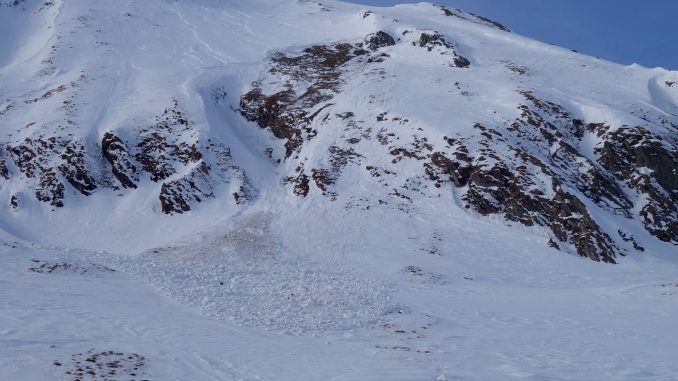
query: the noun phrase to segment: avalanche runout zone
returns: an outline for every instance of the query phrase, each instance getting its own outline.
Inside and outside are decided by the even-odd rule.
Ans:
[[[231,320],[243,325],[285,330],[296,333],[357,328],[375,324],[388,312],[396,307],[385,284],[348,267],[323,265],[284,252],[271,235],[265,214],[251,217],[238,228],[215,240],[197,245],[158,248],[134,257],[100,257],[101,261],[115,268],[144,278],[163,294],[184,305],[198,309],[202,314],[212,317]]]

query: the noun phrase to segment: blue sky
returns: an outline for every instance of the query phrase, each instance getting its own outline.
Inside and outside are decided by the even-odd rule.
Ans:
[[[466,0],[428,0],[431,2],[459,8],[492,18],[505,24],[517,33],[550,43],[623,64],[637,63],[650,67],[660,66],[678,71],[678,0]],[[352,2],[373,5],[391,5],[408,1],[386,0],[348,0]]]

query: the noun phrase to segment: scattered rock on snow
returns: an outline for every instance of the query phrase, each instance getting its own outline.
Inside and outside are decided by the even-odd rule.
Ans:
[[[90,273],[107,273],[114,272],[114,270],[102,265],[91,263],[75,263],[63,261],[50,261],[33,259],[31,265],[28,269],[28,271],[42,274],[61,273],[70,273],[82,275]]]
[[[71,356],[71,364],[63,373],[69,380],[76,381],[83,381],[87,380],[96,381],[131,380],[148,380],[148,376],[145,371],[146,361],[145,357],[135,353],[129,353],[113,351],[105,351],[99,352],[93,349],[83,353],[78,353]],[[64,366],[61,361],[56,360],[51,364],[56,368],[62,369]]]

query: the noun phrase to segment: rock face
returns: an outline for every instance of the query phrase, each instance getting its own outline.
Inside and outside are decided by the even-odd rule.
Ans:
[[[269,73],[286,77],[286,82],[280,91],[265,95],[258,82],[255,87],[241,97],[240,106],[241,113],[247,120],[255,122],[261,127],[269,129],[275,137],[285,140],[286,156],[291,156],[305,140],[312,138],[318,132],[309,127],[322,110],[312,112],[308,111],[320,103],[330,101],[343,85],[342,73],[346,64],[351,61],[364,65],[375,55],[364,49],[366,43],[340,43],[333,45],[317,45],[304,49],[301,54],[292,56],[279,54],[273,58]],[[377,51],[381,45],[386,46],[394,40],[386,32],[379,32],[366,38],[368,47]],[[301,94],[294,90],[294,83],[310,83]]]
[[[70,142],[64,149],[61,155],[62,162],[59,166],[59,170],[65,179],[77,190],[84,195],[91,195],[97,188],[96,182],[94,179],[89,173],[87,169],[87,164],[85,158],[85,150],[83,144],[78,142]]]
[[[383,31],[380,31],[366,37],[365,42],[366,48],[373,52],[377,51],[378,49],[386,47],[395,45],[396,43],[393,37],[389,34]]]
[[[459,9],[454,9],[452,10],[446,7],[442,6],[438,6],[445,16],[450,17],[456,17],[465,20],[477,23],[496,28],[503,31],[510,32],[510,29],[504,25],[498,22],[482,16],[476,15],[472,13],[463,11]]]
[[[139,181],[137,168],[132,162],[129,150],[124,142],[117,136],[110,132],[105,132],[101,145],[102,149],[102,153],[111,166],[112,173],[124,188],[128,188],[137,189],[136,183]]]
[[[623,127],[613,130],[606,126],[591,126],[604,140],[603,146],[596,149],[602,165],[618,179],[636,192],[642,201],[636,206],[640,208],[640,216],[646,229],[663,241],[678,244],[678,150],[675,144],[671,145],[642,127]]]
[[[453,57],[450,66],[458,67],[462,68],[470,66],[470,61],[466,58],[458,55],[452,44],[448,43],[443,36],[438,33],[421,33],[418,43],[419,47],[425,48],[430,52],[435,50],[437,52],[442,55],[450,55]]]
[[[0,149],[0,178],[7,180],[10,178],[10,172],[7,165],[4,152]]]

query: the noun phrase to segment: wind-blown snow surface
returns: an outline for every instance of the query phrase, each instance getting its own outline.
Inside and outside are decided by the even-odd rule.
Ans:
[[[573,181],[562,187],[585,200],[588,211],[619,249],[615,267],[576,256],[569,242],[560,242],[562,252],[546,245],[555,234],[542,224],[527,227],[494,214],[482,216],[465,209],[460,192],[426,180],[409,138],[422,147],[448,137],[478,135],[475,123],[511,124],[528,95],[559,103],[575,118],[616,128],[639,125],[675,146],[678,74],[662,70],[619,66],[511,34],[486,19],[425,4],[372,9],[333,1],[160,1],[0,1],[0,141],[13,148],[0,153],[0,363],[0,379],[303,380],[669,380],[678,378],[675,344],[678,340],[678,266],[669,226],[666,241],[657,240],[639,220],[645,196],[622,183],[617,191],[634,204],[618,214],[610,197],[594,203]],[[258,87],[265,95],[280,89],[286,76],[270,70],[272,57],[296,57],[308,47],[360,41],[382,29],[398,38],[342,72],[346,88],[321,107],[333,113],[310,127],[318,135],[288,157],[282,141],[237,113],[242,95]],[[317,175],[307,195],[296,195],[288,178],[334,163],[326,149],[355,139],[338,165],[343,173],[330,181]],[[600,136],[587,132],[577,146],[581,168],[596,167]],[[420,34],[434,35],[440,31],[449,44],[418,46]],[[407,149],[379,156],[383,140]],[[292,83],[300,93],[309,85],[302,76]],[[536,173],[534,189],[552,180]]]

